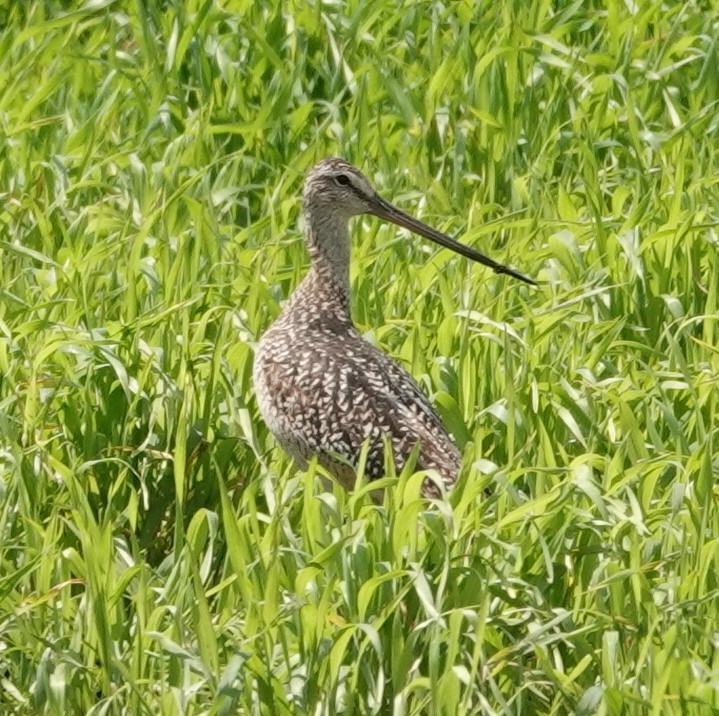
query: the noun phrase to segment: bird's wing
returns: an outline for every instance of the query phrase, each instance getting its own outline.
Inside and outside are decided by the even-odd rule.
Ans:
[[[360,353],[367,358],[366,363],[370,368],[365,372],[358,371],[352,376],[360,383],[356,388],[365,392],[375,422],[385,427],[385,432],[392,440],[395,464],[401,468],[418,440],[420,444],[416,468],[421,469],[435,468],[450,486],[454,482],[461,463],[461,455],[427,397],[413,378],[402,366],[364,340]],[[368,435],[362,434],[360,438],[363,442]]]
[[[300,332],[275,344],[270,339],[256,361],[256,385],[265,404],[265,417],[273,432],[291,454],[305,458],[315,455],[329,457],[338,456],[354,465],[365,443],[369,442],[367,472],[370,479],[384,475],[384,440],[390,439],[395,467],[401,469],[419,441],[418,469],[436,469],[449,487],[454,482],[461,462],[461,456],[426,396],[406,370],[389,357],[363,339],[354,328],[340,331],[324,326]],[[437,493],[426,487],[425,493]]]

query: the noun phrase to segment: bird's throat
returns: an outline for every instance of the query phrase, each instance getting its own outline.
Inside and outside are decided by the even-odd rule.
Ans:
[[[324,216],[306,215],[305,219],[307,226],[307,245],[312,264],[311,271],[316,275],[319,282],[329,285],[348,298],[349,294],[349,274],[350,248],[348,222],[346,218],[332,214]]]

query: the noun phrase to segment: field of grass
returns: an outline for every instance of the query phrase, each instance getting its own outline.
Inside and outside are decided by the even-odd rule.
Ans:
[[[50,0],[0,3],[0,714],[711,714],[719,711],[719,7],[715,1],[655,1],[307,2]],[[291,466],[259,417],[251,379],[253,347],[307,268],[297,196],[305,173],[320,157],[341,155],[359,165],[385,196],[434,225],[542,282],[535,290],[368,218],[354,221],[353,314],[360,331],[404,364],[428,391],[465,454],[461,482],[446,503],[418,499],[421,475],[390,478],[383,505],[374,504],[365,487],[349,494]]]

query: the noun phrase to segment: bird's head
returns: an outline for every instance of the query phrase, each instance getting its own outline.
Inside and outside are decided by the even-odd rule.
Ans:
[[[303,191],[303,206],[305,213],[333,214],[339,215],[345,220],[363,213],[374,213],[372,209],[379,199],[377,193],[362,172],[351,164],[340,158],[329,158],[321,161],[312,168],[305,181]]]
[[[302,195],[304,216],[312,228],[308,243],[311,254],[322,245],[321,250],[337,256],[336,263],[343,266],[348,262],[349,258],[346,238],[338,247],[336,240],[338,227],[342,226],[342,235],[346,237],[346,224],[351,217],[363,214],[371,214],[433,241],[438,244],[491,268],[497,273],[509,275],[531,285],[536,285],[535,281],[438,231],[396,207],[378,194],[361,171],[343,159],[330,158],[321,161],[312,168],[305,181]]]

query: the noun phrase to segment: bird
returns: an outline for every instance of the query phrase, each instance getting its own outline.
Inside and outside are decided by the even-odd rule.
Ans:
[[[370,482],[386,475],[386,458],[390,456],[398,473],[413,454],[416,459],[413,469],[429,471],[421,484],[421,494],[428,498],[440,498],[453,488],[461,466],[462,455],[423,390],[402,366],[363,337],[352,321],[350,307],[350,219],[367,213],[433,241],[485,266],[534,286],[537,282],[436,230],[382,198],[359,169],[341,158],[326,158],[315,165],[306,176],[302,191],[302,211],[310,269],[257,344],[253,366],[253,382],[260,412],[274,438],[300,469],[305,469],[313,458],[347,490],[352,490],[356,481],[356,466],[366,445],[365,473]]]

